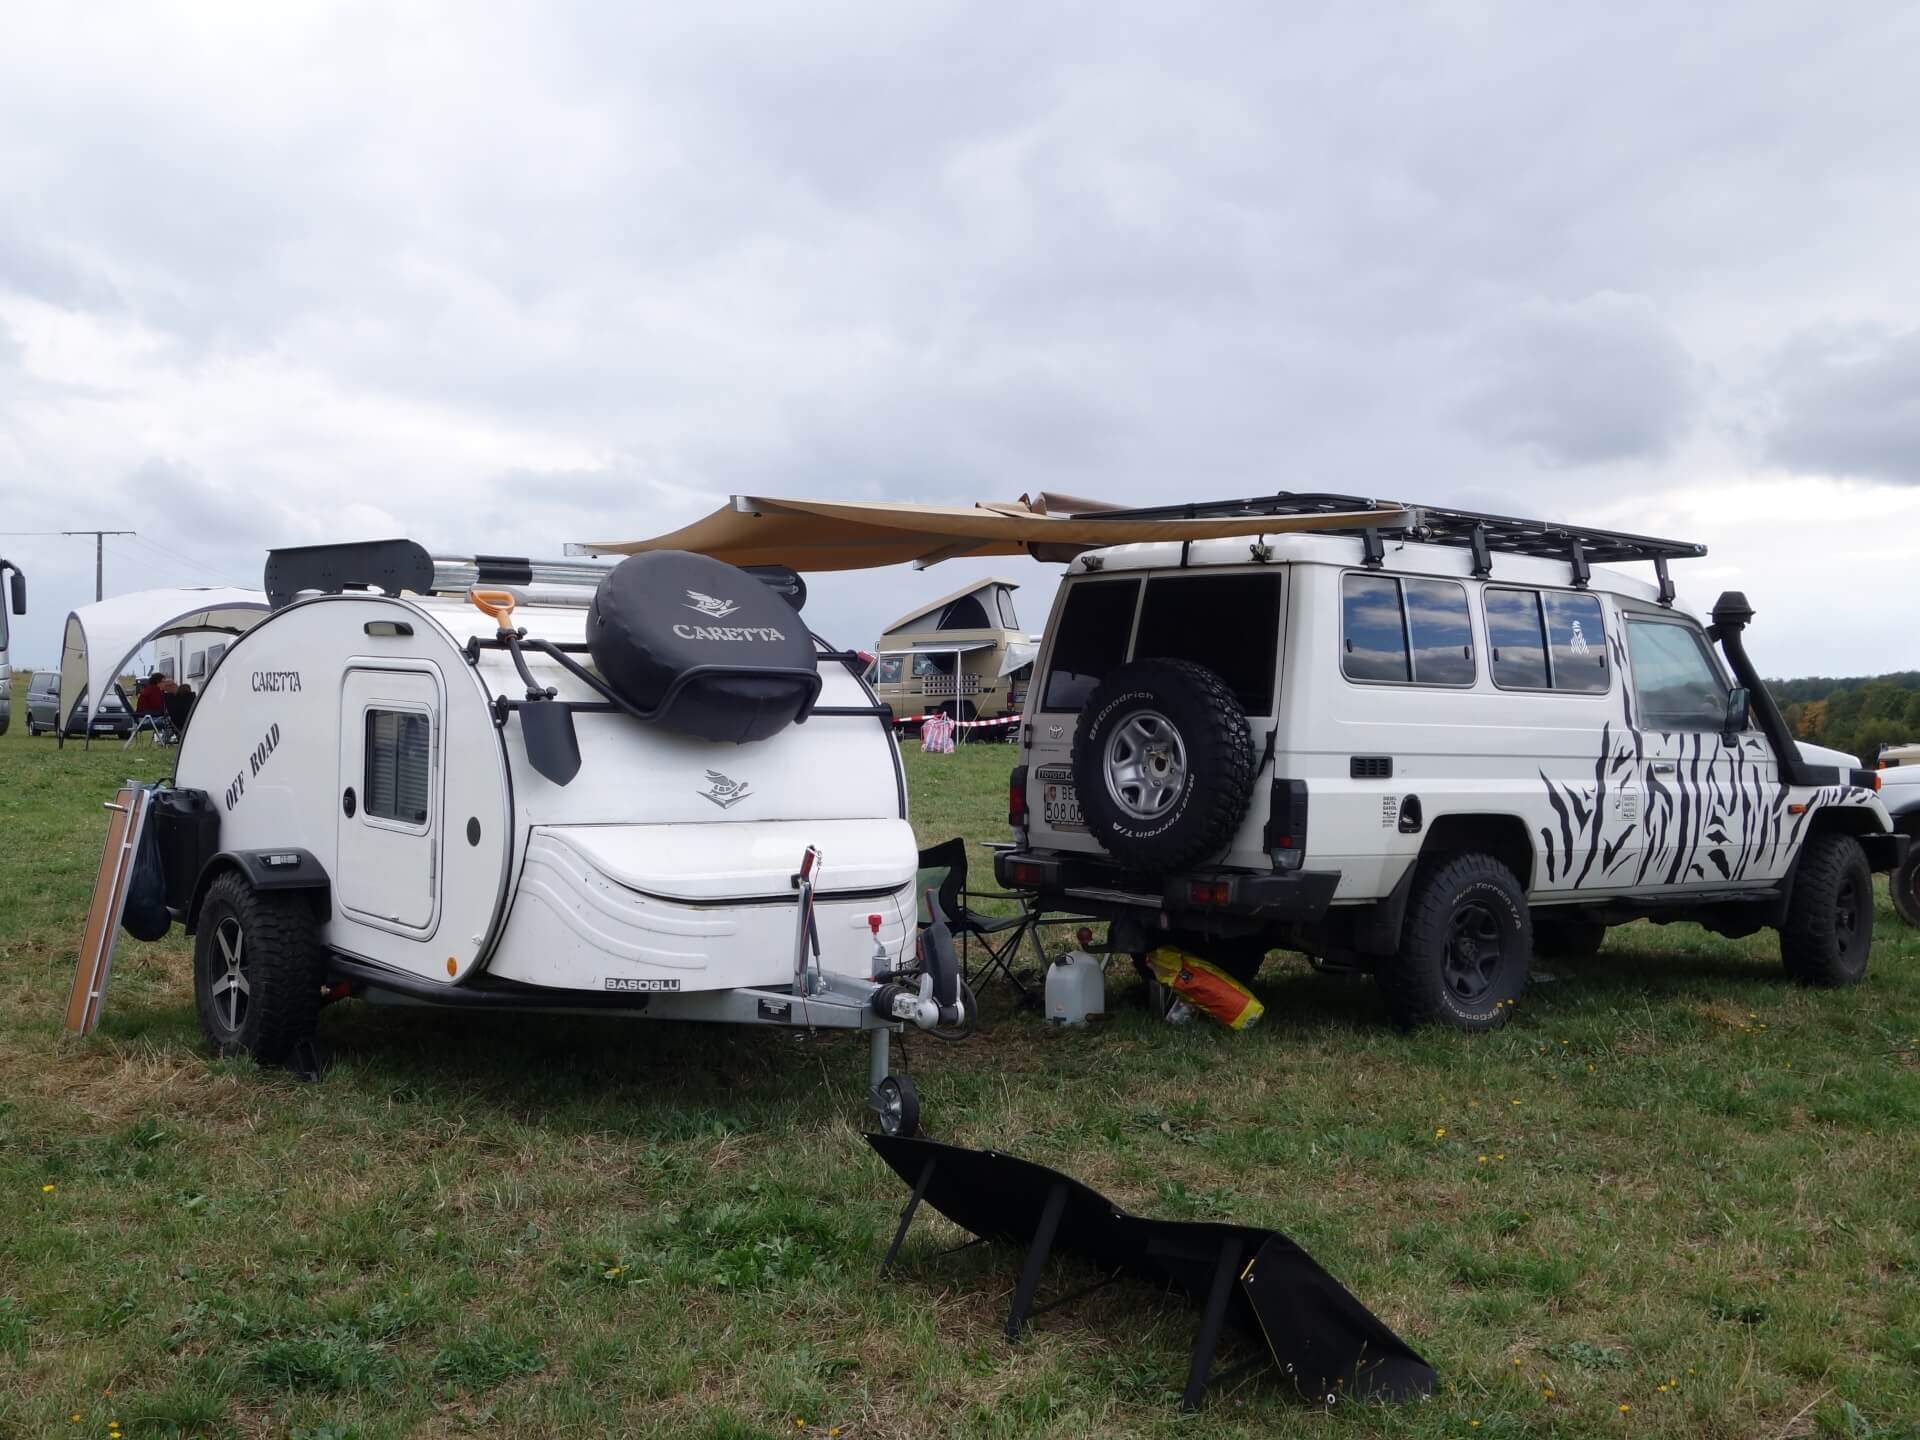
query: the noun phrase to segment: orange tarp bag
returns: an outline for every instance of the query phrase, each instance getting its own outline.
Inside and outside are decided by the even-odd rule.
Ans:
[[[1257,1023],[1264,1013],[1264,1007],[1248,988],[1210,962],[1172,947],[1163,947],[1150,953],[1148,963],[1156,978],[1195,1008],[1232,1030],[1244,1030]]]

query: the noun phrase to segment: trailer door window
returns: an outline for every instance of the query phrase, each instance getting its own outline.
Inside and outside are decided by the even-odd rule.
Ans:
[[[364,800],[366,816],[411,826],[426,826],[431,785],[430,719],[424,712],[372,709],[366,710]]]

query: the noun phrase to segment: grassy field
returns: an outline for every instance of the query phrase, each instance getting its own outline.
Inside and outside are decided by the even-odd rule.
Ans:
[[[952,1235],[925,1224],[898,1274],[877,1284],[874,1269],[906,1192],[859,1141],[864,1055],[857,1041],[610,1022],[408,1017],[340,1005],[322,1023],[337,1066],[317,1085],[207,1057],[195,1030],[185,945],[123,942],[102,1029],[84,1043],[63,1039],[58,1023],[113,782],[164,771],[163,752],[28,741],[17,705],[0,766],[0,1436],[368,1436],[845,1435],[1912,1436],[1920,1405],[1920,940],[1882,907],[1871,976],[1859,990],[1814,994],[1783,982],[1772,935],[1728,943],[1683,926],[1615,931],[1601,957],[1533,989],[1507,1030],[1480,1038],[1389,1031],[1368,983],[1322,978],[1277,957],[1259,984],[1268,1019],[1244,1035],[1150,1023],[1121,979],[1115,1018],[1086,1033],[1050,1032],[994,997],[986,1032],[963,1044],[909,1043],[930,1131],[945,1140],[1007,1148],[1074,1172],[1139,1212],[1271,1224],[1298,1240],[1440,1369],[1444,1392],[1428,1405],[1313,1409],[1274,1388],[1245,1386],[1178,1420],[1191,1316],[1150,1296],[1114,1291],[1043,1317],[1017,1347],[998,1333],[1018,1264],[985,1249],[933,1260]],[[1008,749],[909,759],[921,837],[999,835]]]

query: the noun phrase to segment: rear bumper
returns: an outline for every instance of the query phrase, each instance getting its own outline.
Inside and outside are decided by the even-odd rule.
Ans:
[[[1297,922],[1317,920],[1327,911],[1341,876],[1336,871],[1191,871],[1165,877],[1146,877],[1098,859],[1015,849],[995,855],[995,877],[1001,888],[1038,891],[1047,907],[1096,913],[1116,907],[1162,912],[1171,916],[1218,917]],[[1222,897],[1206,904],[1194,904],[1191,891],[1197,884],[1216,888]]]

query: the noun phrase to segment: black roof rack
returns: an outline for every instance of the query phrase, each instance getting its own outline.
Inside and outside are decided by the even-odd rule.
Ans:
[[[1319,533],[1355,535],[1367,543],[1367,564],[1381,563],[1380,534],[1397,532],[1416,542],[1466,547],[1473,550],[1475,574],[1491,574],[1494,552],[1566,561],[1572,566],[1574,584],[1586,586],[1589,565],[1651,560],[1659,576],[1662,603],[1670,603],[1674,591],[1666,570],[1668,560],[1699,558],[1708,552],[1704,544],[1473,511],[1407,504],[1413,523],[1338,527]],[[1372,508],[1380,501],[1344,494],[1279,492],[1272,495],[1161,506],[1086,512],[1075,519],[1199,519],[1339,513]]]

